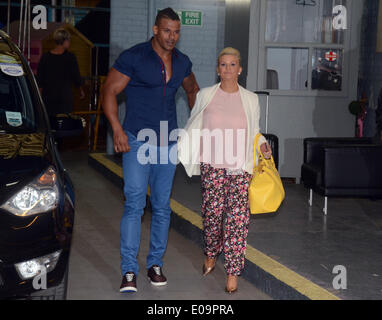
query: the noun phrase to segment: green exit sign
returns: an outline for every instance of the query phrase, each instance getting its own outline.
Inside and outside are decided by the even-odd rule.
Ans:
[[[202,25],[202,13],[201,11],[187,10],[176,10],[176,11],[179,16],[182,25],[187,26],[197,26],[201,27]],[[158,13],[161,9],[158,9],[157,12]]]
[[[202,12],[200,11],[182,11],[178,12],[179,16],[180,16],[182,25],[189,26],[202,26]]]

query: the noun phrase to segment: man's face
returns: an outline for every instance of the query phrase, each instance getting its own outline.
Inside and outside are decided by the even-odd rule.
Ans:
[[[63,46],[65,49],[69,49],[71,42],[70,40],[66,40],[63,42]]]
[[[153,30],[154,36],[159,45],[166,51],[172,51],[175,47],[179,39],[180,33],[180,21],[171,20],[171,19],[162,18],[159,22],[159,26],[154,25]]]

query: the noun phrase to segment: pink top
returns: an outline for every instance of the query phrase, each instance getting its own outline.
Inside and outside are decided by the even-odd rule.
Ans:
[[[200,162],[207,163],[216,168],[243,169],[245,162],[245,155],[247,135],[247,118],[242,103],[239,91],[232,93],[228,93],[219,88],[210,103],[203,112],[203,124],[201,138]]]

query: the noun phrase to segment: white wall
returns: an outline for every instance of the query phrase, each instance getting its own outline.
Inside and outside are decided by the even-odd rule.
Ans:
[[[321,137],[330,136],[334,137],[345,136],[354,136],[355,120],[348,110],[349,103],[357,98],[357,88],[362,7],[362,1],[352,0],[352,16],[348,17],[349,29],[351,36],[350,45],[348,74],[349,78],[347,96],[343,97],[308,96],[295,96],[281,95],[276,92],[272,92],[269,111],[268,132],[278,135],[279,141],[279,164],[281,177],[295,177],[299,182],[300,170],[303,160],[303,139],[307,137]],[[247,82],[247,89],[254,91],[263,90],[258,81],[259,64],[260,0],[253,0],[251,7],[251,17],[249,47],[249,66]],[[260,97],[262,107],[261,130],[265,131],[265,97]]]
[[[195,10],[202,11],[202,26],[182,26],[180,39],[177,48],[190,57],[193,64],[193,71],[200,87],[205,87],[214,84],[216,80],[216,61],[217,55],[224,46],[225,1],[226,0],[111,0],[110,52],[110,67],[122,51],[129,48],[134,45],[148,40],[151,36],[151,30],[158,9],[162,9],[167,7],[171,7],[175,10]],[[184,127],[189,116],[189,110],[186,97],[184,91],[181,87],[176,98],[178,123],[179,127]],[[113,153],[113,147],[112,138],[109,132],[108,138],[107,151],[109,154]],[[120,107],[120,119],[123,121],[125,106],[122,101]]]

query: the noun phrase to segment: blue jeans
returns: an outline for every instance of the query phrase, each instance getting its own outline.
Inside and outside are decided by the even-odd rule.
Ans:
[[[144,142],[138,141],[135,136],[127,132],[129,139],[130,151],[123,154],[123,168],[125,201],[123,214],[120,227],[120,234],[121,270],[123,275],[127,272],[134,272],[137,276],[139,269],[137,258],[140,242],[141,219],[146,205],[146,194],[150,186],[150,200],[152,208],[152,216],[150,236],[150,245],[146,263],[148,269],[154,264],[162,267],[163,263],[162,258],[165,252],[167,245],[171,211],[170,204],[170,198],[176,165],[169,160],[169,152],[174,153],[177,149],[176,143],[166,147],[159,147],[147,144],[142,148]],[[146,148],[146,152],[141,151]]]

